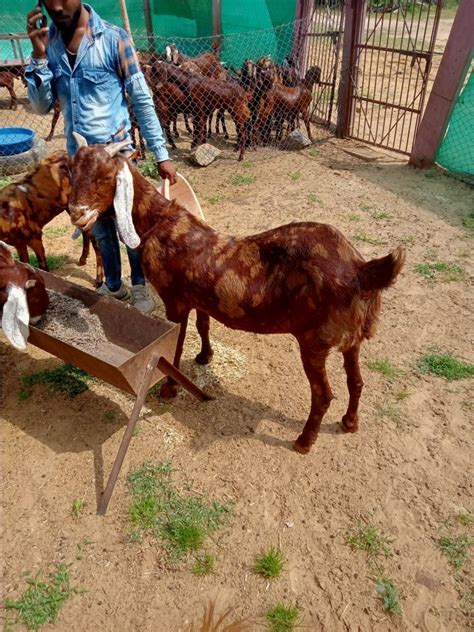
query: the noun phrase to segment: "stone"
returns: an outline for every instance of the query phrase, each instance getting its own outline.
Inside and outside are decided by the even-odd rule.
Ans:
[[[300,129],[296,129],[292,132],[282,141],[280,146],[285,149],[294,150],[298,150],[303,149],[308,146],[312,145],[311,141]]]
[[[206,143],[199,146],[191,155],[192,159],[197,165],[202,166],[207,166],[210,164],[220,155],[221,151],[209,143]]]

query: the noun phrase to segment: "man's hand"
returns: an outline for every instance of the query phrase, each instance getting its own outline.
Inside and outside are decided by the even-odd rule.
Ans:
[[[173,185],[176,181],[176,170],[174,164],[169,160],[164,160],[166,161],[159,162],[157,166],[158,166],[158,172],[162,179],[167,179],[170,181],[170,185]]]
[[[46,58],[46,47],[49,29],[47,26],[39,28],[37,28],[37,22],[41,22],[43,16],[40,8],[37,6],[27,14],[27,23],[26,27],[27,33],[31,41],[33,49],[33,58],[39,59]]]

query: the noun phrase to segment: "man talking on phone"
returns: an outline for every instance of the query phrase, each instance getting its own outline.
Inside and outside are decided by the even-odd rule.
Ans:
[[[176,179],[176,171],[168,155],[159,121],[133,45],[125,31],[101,19],[93,9],[79,0],[43,0],[27,15],[27,31],[33,47],[31,62],[25,70],[29,98],[36,113],[47,114],[58,99],[64,116],[68,155],[72,155],[78,150],[73,131],[83,135],[89,144],[116,142],[130,138],[130,121],[125,91],[128,96],[148,148],[155,156],[160,176],[169,179],[172,185]],[[130,299],[129,291],[122,282],[120,251],[112,209],[93,225],[92,232],[98,242],[104,262],[105,282],[97,291],[101,294],[123,300]],[[142,312],[148,313],[153,310],[154,304],[143,274],[138,251],[127,248],[131,271],[131,298],[134,305]],[[41,10],[42,4],[53,22],[49,28]]]

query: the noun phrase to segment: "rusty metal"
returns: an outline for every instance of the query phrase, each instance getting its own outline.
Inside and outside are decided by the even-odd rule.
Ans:
[[[311,120],[328,127],[335,123],[334,112],[334,102],[337,97],[339,60],[343,33],[344,15],[344,0],[325,0],[315,5],[307,30],[304,35],[305,43],[305,60],[301,70],[305,71],[314,64],[321,68],[321,83],[314,86],[313,99],[311,107]]]
[[[437,31],[441,12],[442,0],[434,0],[428,4],[417,3],[412,0],[398,0],[396,4],[390,0],[367,0],[367,9],[364,19],[365,26],[360,39],[354,40],[349,74],[351,83],[348,102],[346,136],[405,154],[410,153],[418,127],[424,103],[429,73],[431,68]]]
[[[114,386],[136,396],[136,401],[104,492],[99,504],[98,513],[104,516],[111,496],[137,420],[144,402],[148,389],[165,377],[171,376],[194,396],[203,401],[211,398],[172,365],[179,333],[179,325],[160,318],[147,317],[131,306],[109,298],[103,297],[92,291],[46,272],[38,271],[45,281],[46,287],[82,302],[101,322],[106,338],[94,354],[62,340],[31,325],[28,342]]]

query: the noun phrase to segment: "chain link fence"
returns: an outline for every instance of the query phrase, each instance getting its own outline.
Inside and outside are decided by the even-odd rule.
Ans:
[[[460,92],[452,112],[445,136],[442,142],[436,158],[437,163],[452,173],[469,178],[474,182],[474,59],[472,59],[463,88]]]
[[[316,8],[311,21],[298,20],[272,28],[242,33],[231,33],[216,39],[211,36],[195,38],[158,36],[145,29],[132,29],[132,38],[169,147],[174,155],[187,156],[199,146],[210,143],[222,151],[243,158],[246,152],[265,146],[288,147],[288,134],[299,128],[308,137],[326,137],[329,132],[315,126],[314,121],[330,122],[334,95],[334,23],[340,35],[340,2],[332,1]],[[24,33],[26,18],[22,15],[15,21],[9,15],[9,34],[0,35],[0,127],[26,127],[35,131],[35,144],[32,151],[6,162],[0,155],[0,172],[13,173],[27,169],[38,156],[65,147],[64,124],[58,102],[47,115],[35,115],[28,101],[26,86],[22,73],[30,53],[30,44]],[[132,130],[136,146],[145,149],[145,142],[136,133],[136,122],[132,118]],[[318,48],[307,45],[319,30]],[[337,8],[338,12],[333,21],[328,20],[328,11]],[[297,142],[306,143],[305,138],[296,133]]]

